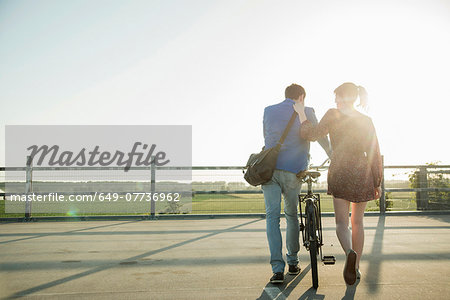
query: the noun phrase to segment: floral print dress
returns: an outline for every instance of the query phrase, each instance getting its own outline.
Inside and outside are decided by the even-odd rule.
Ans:
[[[312,141],[314,141],[329,134],[332,148],[331,162],[328,172],[328,194],[353,202],[363,202],[375,199],[379,197],[376,190],[380,185],[382,178],[382,161],[378,142],[374,126],[372,122],[371,118],[360,113],[351,116],[343,113],[336,109],[329,109],[318,125],[314,125],[308,120],[302,123],[300,134],[302,138]]]

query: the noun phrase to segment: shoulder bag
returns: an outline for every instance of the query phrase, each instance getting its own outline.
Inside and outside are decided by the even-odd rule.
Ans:
[[[297,113],[294,111],[285,129],[276,146],[268,149],[264,149],[259,153],[251,154],[245,167],[244,179],[252,186],[257,186],[265,183],[271,180],[273,173],[275,169],[278,156],[282,145],[285,139],[297,116]]]

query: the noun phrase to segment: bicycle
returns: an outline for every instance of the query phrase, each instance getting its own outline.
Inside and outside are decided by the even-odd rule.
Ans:
[[[323,256],[322,253],[323,240],[322,231],[321,212],[320,201],[320,194],[312,192],[312,184],[317,182],[317,178],[322,174],[319,172],[329,160],[328,158],[322,165],[316,168],[317,171],[309,170],[300,172],[297,176],[302,180],[302,182],[308,184],[308,190],[306,194],[299,194],[300,228],[302,235],[303,245],[305,246],[306,250],[310,252],[311,268],[313,288],[318,289],[318,278],[317,257],[320,252],[321,261],[325,264],[335,264],[336,260],[334,256]],[[302,208],[302,202],[305,206],[305,214],[303,217]],[[303,223],[303,218],[305,219],[305,223]]]

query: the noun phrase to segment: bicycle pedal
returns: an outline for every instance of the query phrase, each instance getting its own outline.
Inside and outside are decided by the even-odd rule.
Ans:
[[[326,265],[332,264],[334,265],[336,260],[335,257],[336,256],[323,256],[322,262]]]

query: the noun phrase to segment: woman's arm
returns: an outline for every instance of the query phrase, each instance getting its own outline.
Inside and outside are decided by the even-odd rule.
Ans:
[[[332,151],[328,135],[326,135],[316,140],[324,150],[325,151],[329,158],[331,158]],[[308,120],[310,122],[315,126],[318,124],[318,121],[313,108],[305,108],[305,113]]]
[[[326,136],[329,132],[329,124],[332,117],[332,111],[330,110],[326,113],[319,123],[319,124],[315,125],[309,120],[307,118],[304,107],[304,103],[302,102],[294,104],[294,110],[298,113],[301,124],[300,136],[305,139],[312,141],[315,141],[321,138]]]
[[[369,126],[369,131],[367,135],[368,138],[367,143],[367,151],[368,161],[371,168],[372,174],[374,181],[374,187],[376,188],[381,186],[382,176],[383,171],[382,168],[382,160],[378,141],[375,129],[371,120]]]
[[[305,111],[304,101],[300,102],[296,102],[293,106],[295,111],[298,113],[300,122],[301,123],[305,122],[307,119],[307,117]]]

